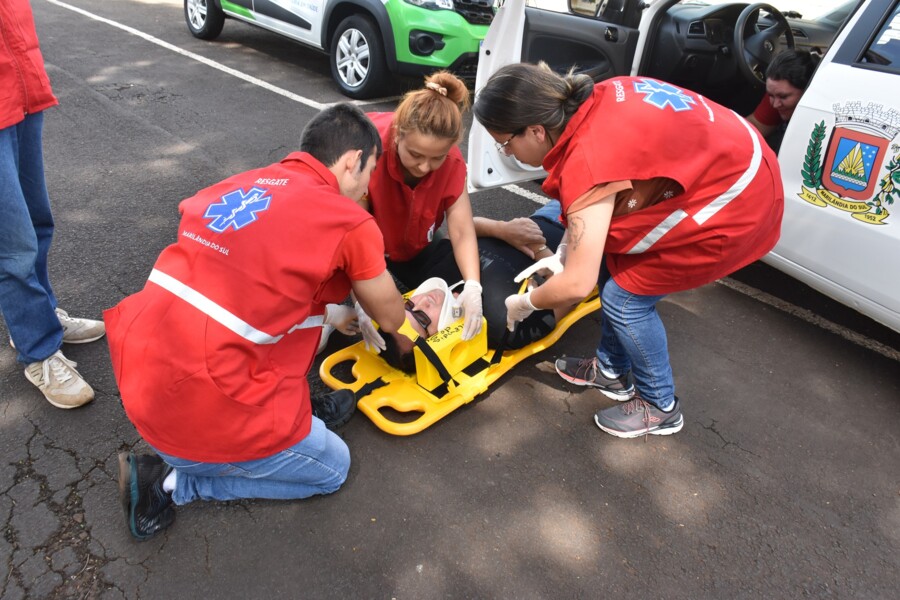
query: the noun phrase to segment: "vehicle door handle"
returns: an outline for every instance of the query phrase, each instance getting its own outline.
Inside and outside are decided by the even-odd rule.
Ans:
[[[617,42],[619,37],[618,30],[613,27],[607,27],[605,31],[604,36],[605,40],[611,42]]]

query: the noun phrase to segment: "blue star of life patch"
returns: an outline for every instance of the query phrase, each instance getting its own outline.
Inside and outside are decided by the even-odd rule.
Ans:
[[[692,97],[679,88],[667,83],[645,79],[643,80],[634,82],[634,88],[636,92],[645,94],[644,101],[660,109],[664,109],[669,105],[676,111],[692,110],[697,101]]]
[[[257,213],[268,210],[271,199],[268,190],[255,186],[246,192],[242,189],[238,189],[223,195],[220,202],[210,204],[203,217],[213,219],[206,227],[220,234],[230,227],[236,230],[256,221],[258,217]]]

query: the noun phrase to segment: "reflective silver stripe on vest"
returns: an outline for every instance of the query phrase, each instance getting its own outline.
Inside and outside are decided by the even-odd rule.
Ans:
[[[735,115],[743,126],[748,130],[753,144],[753,153],[748,168],[728,190],[713,200],[692,217],[698,225],[702,225],[735,198],[742,193],[755,178],[762,160],[762,150],[758,137],[754,134],[750,124],[742,118]],[[649,250],[660,238],[671,230],[688,215],[684,210],[679,208],[672,213],[629,250],[626,254],[638,254]]]
[[[255,328],[207,297],[172,277],[158,270],[153,269],[148,280],[160,286],[186,302],[236,334],[256,344],[273,344],[279,341],[284,335],[273,336]],[[300,329],[322,326],[324,319],[322,315],[308,317],[304,322],[293,326],[287,333]]]
[[[743,126],[748,130],[753,144],[753,154],[748,168],[735,183],[732,187],[698,212],[693,218],[699,225],[703,224],[747,188],[756,176],[762,160],[762,151],[758,136],[754,132],[751,125],[741,117],[735,115]]]
[[[284,336],[272,336],[255,328],[207,297],[172,277],[158,270],[153,269],[148,280],[160,286],[199,310],[236,334],[252,342],[259,344],[275,344]]]

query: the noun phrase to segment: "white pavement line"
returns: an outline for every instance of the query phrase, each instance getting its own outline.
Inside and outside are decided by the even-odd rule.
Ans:
[[[330,107],[338,103],[320,103],[289,91],[197,54],[185,50],[165,41],[123,24],[119,23],[57,0],[46,0],[47,2],[83,15],[89,18],[112,26],[183,56],[199,62],[257,86],[280,95],[294,101],[319,110]],[[397,97],[389,97],[389,98],[375,99],[363,102],[355,101],[351,103],[362,105],[390,101]]]
[[[544,206],[550,199],[549,197],[531,191],[514,184],[509,184],[501,187],[503,189],[536,202]]]
[[[900,351],[888,346],[834,323],[806,309],[801,308],[750,286],[727,277],[716,281],[720,284],[754,299],[837,335],[857,345],[880,354],[885,357],[900,362]]]

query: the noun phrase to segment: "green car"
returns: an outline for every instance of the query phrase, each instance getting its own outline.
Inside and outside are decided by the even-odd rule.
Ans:
[[[343,94],[356,99],[371,98],[385,92],[394,74],[408,76],[423,75],[439,69],[448,69],[464,78],[475,78],[479,47],[494,16],[494,0],[184,0],[184,13],[188,28],[195,37],[214,40],[221,32],[226,18],[237,19],[272,31],[328,54],[332,75]]]

